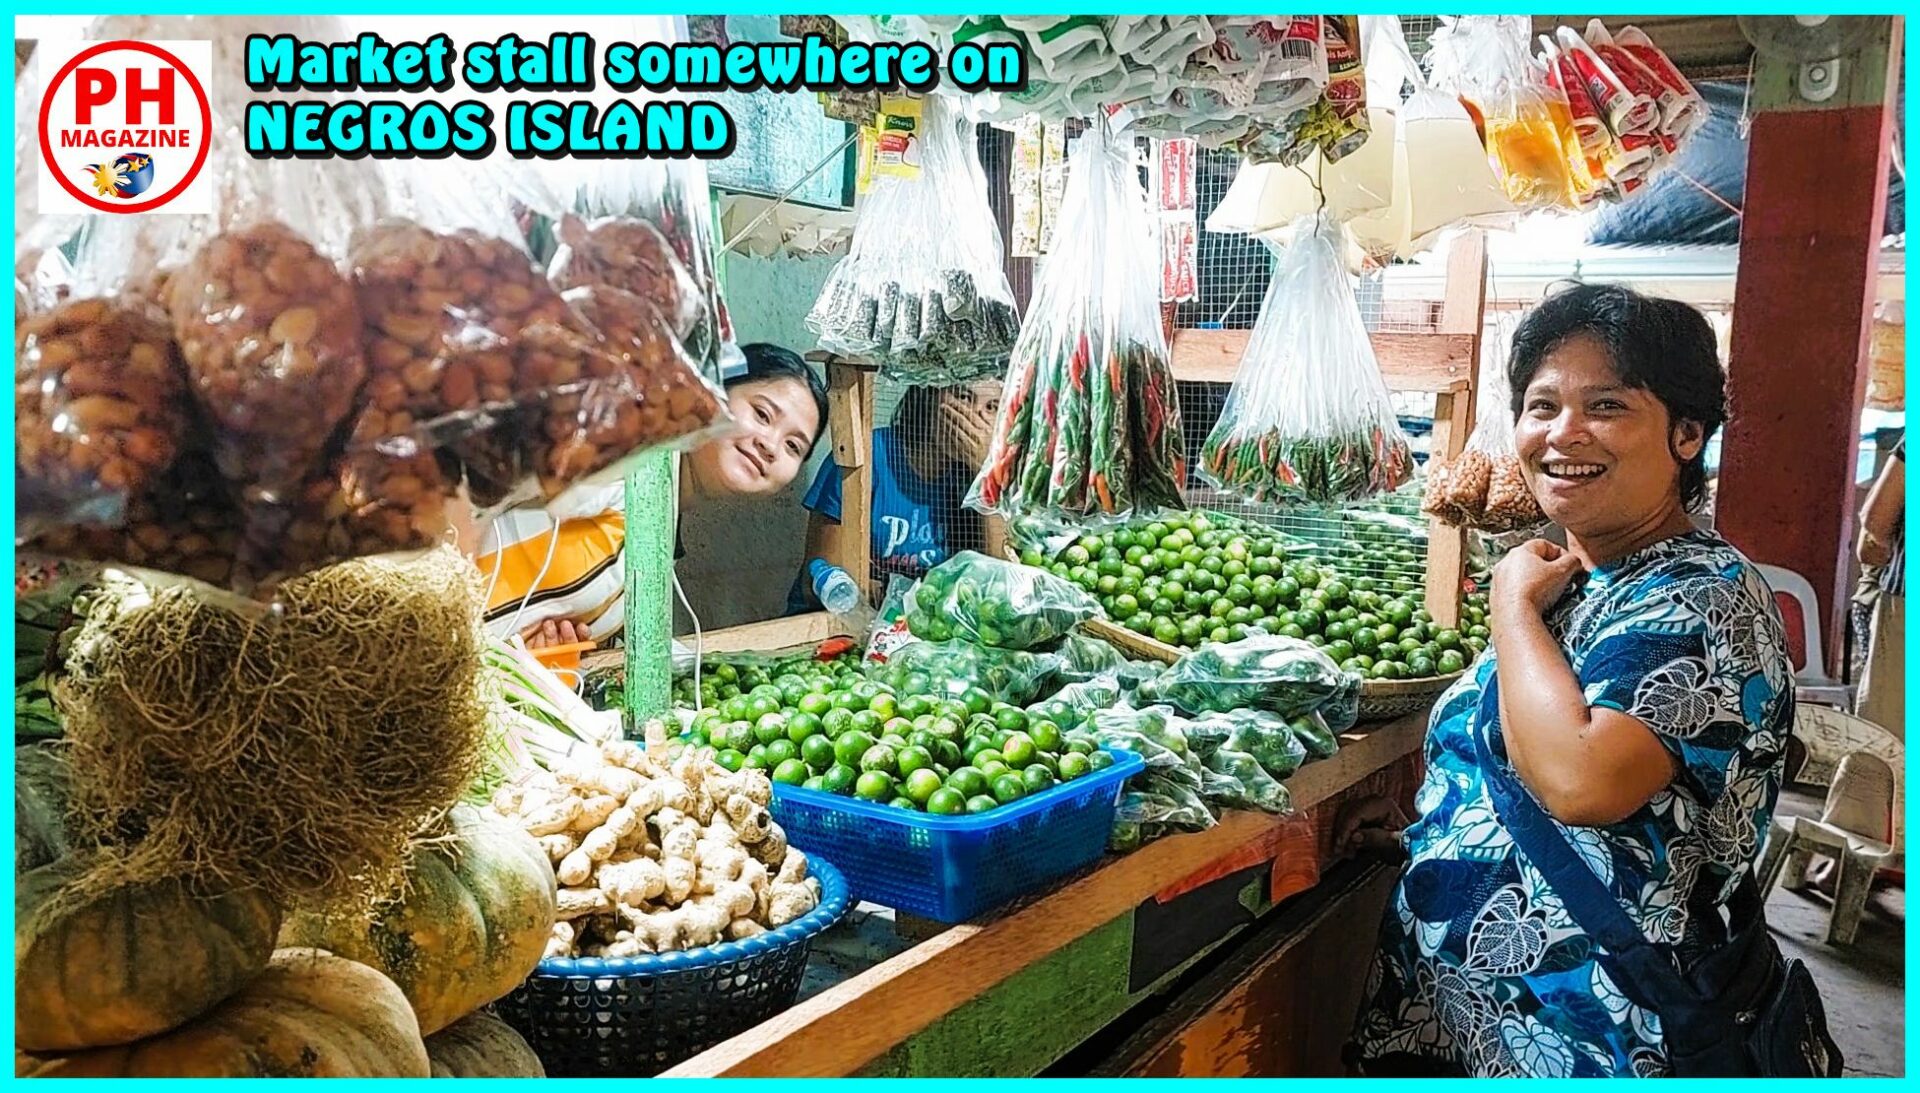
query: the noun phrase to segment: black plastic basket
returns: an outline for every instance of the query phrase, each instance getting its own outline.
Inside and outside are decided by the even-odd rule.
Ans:
[[[809,856],[810,868],[822,887],[820,905],[800,919],[762,935],[688,951],[629,958],[546,959],[517,990],[495,1004],[495,1012],[524,1036],[551,1077],[649,1077],[751,1028],[795,1004],[814,938],[841,918],[850,904],[848,885],[839,871],[821,859]]]

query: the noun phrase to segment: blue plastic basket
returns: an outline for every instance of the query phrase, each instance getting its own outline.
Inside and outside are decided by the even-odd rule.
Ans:
[[[822,857],[809,854],[809,865],[821,884],[821,903],[805,916],[762,935],[686,951],[627,958],[545,959],[523,984],[493,1006],[495,1012],[525,1037],[551,1077],[649,1077],[755,1026],[796,1003],[813,938],[838,921],[851,905],[849,887],[843,874]]]
[[[844,872],[857,898],[946,923],[964,922],[1100,858],[1108,841],[1122,784],[1145,767],[1142,758],[1129,751],[1111,751],[1115,761],[1106,768],[976,816],[927,815],[785,784],[775,784],[772,811],[792,845],[834,861]]]

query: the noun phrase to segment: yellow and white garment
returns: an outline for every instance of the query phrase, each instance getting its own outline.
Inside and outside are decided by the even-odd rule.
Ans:
[[[590,490],[574,490],[564,497],[565,507],[514,509],[495,517],[482,534],[477,566],[490,585],[485,621],[490,631],[503,638],[550,621],[571,620],[586,626],[589,639],[603,644],[624,626],[624,482],[616,481]]]

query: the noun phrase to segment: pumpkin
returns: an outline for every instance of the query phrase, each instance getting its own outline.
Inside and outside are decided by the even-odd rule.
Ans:
[[[433,1077],[546,1077],[539,1059],[521,1035],[503,1020],[486,1011],[477,1011],[427,1039],[426,1046]]]
[[[66,831],[66,809],[68,805],[70,780],[65,749],[43,744],[16,747],[16,878],[35,868],[51,864],[68,854],[69,846]]]
[[[422,1033],[429,1036],[506,994],[527,978],[543,956],[556,914],[556,882],[550,862],[539,844],[523,831],[464,805],[450,812],[451,838],[425,843],[416,850],[396,894],[378,903],[371,918],[339,910],[295,913],[282,930],[281,944],[318,947],[367,964],[391,978],[412,1002]]]
[[[90,867],[87,856],[71,856],[31,871],[17,879],[15,939],[16,955],[16,1046],[27,1051],[68,1051],[127,1043],[178,1027],[235,993],[269,963],[281,917],[278,908],[257,891],[206,892],[182,879],[123,885],[94,896],[49,902]]]
[[[34,1077],[426,1077],[430,1073],[425,1047],[407,999],[391,981],[365,965],[317,950],[287,949],[276,952],[267,968],[238,993],[198,1019],[170,1033],[134,1043],[61,1056],[16,1058],[17,1075]]]

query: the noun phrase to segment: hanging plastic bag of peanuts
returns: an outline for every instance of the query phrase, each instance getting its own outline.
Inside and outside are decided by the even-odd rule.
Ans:
[[[53,557],[109,564],[157,579],[181,575],[223,590],[234,587],[241,540],[242,515],[227,493],[209,453],[188,449],[127,504],[122,522],[116,527],[69,525],[52,528],[32,542],[31,551]]]
[[[359,455],[357,474],[370,498],[390,499],[389,477],[409,491],[416,481],[443,488],[434,454],[442,454],[474,491],[476,504],[504,504],[513,485],[529,478],[530,465],[524,457],[527,405],[585,377],[584,361],[591,338],[519,244],[472,229],[436,231],[411,222],[386,222],[360,236],[351,259],[365,329],[369,370],[367,407],[353,427],[352,450]]]
[[[698,286],[674,252],[672,244],[652,222],[634,216],[608,217],[588,222],[570,214],[561,219],[554,232],[560,244],[549,266],[549,278],[561,291],[587,286],[604,286],[629,293],[650,304],[678,340],[685,342],[696,334],[704,317],[705,304]]]
[[[1515,446],[1512,405],[1505,364],[1519,313],[1505,312],[1495,318],[1495,335],[1484,340],[1478,382],[1478,399],[1475,428],[1459,456],[1450,461],[1435,460],[1428,466],[1422,511],[1449,526],[1473,528],[1497,535],[1536,528],[1546,520],[1525,480]]]
[[[658,311],[643,297],[614,287],[595,285],[570,289],[564,296],[597,335],[596,352],[587,357],[588,379],[543,402],[534,458],[543,497],[554,500],[571,485],[595,483],[622,472],[630,456],[666,443],[684,446],[710,435],[728,423],[723,394],[706,380]]]
[[[122,522],[131,501],[149,488],[173,462],[189,422],[179,366],[164,316],[137,299],[75,299],[24,319],[16,334],[16,472],[18,533],[28,538],[51,528],[75,524],[109,528]]]

